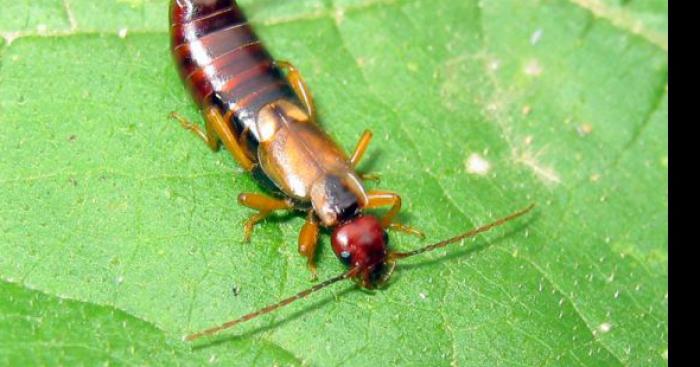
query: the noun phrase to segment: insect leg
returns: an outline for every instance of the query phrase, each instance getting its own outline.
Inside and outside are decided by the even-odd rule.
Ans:
[[[210,124],[206,123],[206,132],[198,125],[188,120],[181,115],[175,112],[171,112],[170,117],[177,120],[183,128],[190,131],[194,134],[200,138],[209,146],[212,151],[218,151],[220,147],[220,142],[216,134],[211,128]]]
[[[398,223],[393,223],[392,221],[399,212],[401,207],[401,198],[398,194],[386,191],[371,191],[367,193],[368,201],[366,208],[370,209],[385,206],[391,206],[389,210],[381,220],[382,227],[407,233],[419,236],[424,238],[424,234],[420,231],[409,226]]]
[[[247,171],[251,171],[255,164],[250,160],[241,147],[228,124],[219,111],[213,107],[209,107],[204,113],[208,131],[210,128],[223,143],[232,155],[235,160]]]
[[[279,60],[275,62],[277,66],[286,71],[288,80],[298,97],[302,100],[312,121],[316,122],[316,110],[311,93],[300,72],[294,65],[287,61]]]
[[[268,216],[275,211],[293,209],[293,204],[290,200],[275,199],[261,194],[251,193],[243,193],[238,196],[239,204],[259,211],[255,214],[249,217],[244,224],[244,240],[248,242],[252,234],[253,228],[255,224],[263,220]]]
[[[390,223],[387,228],[391,230],[399,231],[417,236],[421,238],[425,237],[424,233],[410,226],[405,225],[400,223]]]
[[[373,135],[370,130],[365,130],[360,138],[352,155],[350,159],[350,162],[353,168],[356,168],[363,156],[371,141]],[[359,173],[360,177],[364,180],[371,180],[378,181],[380,177],[376,174]]]
[[[307,258],[307,264],[312,274],[312,279],[316,280],[317,274],[316,265],[314,259],[315,254],[318,243],[319,226],[314,216],[313,211],[309,211],[307,218],[299,234],[298,243],[298,250],[301,255]]]
[[[370,130],[365,130],[362,135],[358,142],[354,151],[350,159],[350,162],[353,168],[356,168],[359,162],[363,156],[365,152],[368,147],[373,135]]]

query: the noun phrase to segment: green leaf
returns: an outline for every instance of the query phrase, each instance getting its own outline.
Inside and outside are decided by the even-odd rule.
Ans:
[[[198,120],[197,110],[178,79],[168,51],[167,0],[61,0],[25,1],[0,0],[0,139],[4,148],[0,166],[0,286],[2,364],[112,364],[331,365],[666,365],[668,356],[667,169],[667,6],[665,1],[572,0],[568,1],[360,0],[240,1],[274,56],[295,62],[313,90],[324,127],[348,150],[366,127],[376,134],[361,169],[381,173],[381,182],[367,185],[394,190],[404,198],[401,220],[428,233],[426,242],[392,233],[392,247],[406,250],[449,237],[536,201],[536,213],[470,241],[401,263],[387,289],[367,293],[347,283],[234,329],[208,343],[184,344],[181,335],[242,315],[312,285],[304,259],[297,254],[296,237],[304,218],[282,215],[256,227],[253,242],[243,245],[241,223],[252,212],[235,204],[237,193],[261,191],[224,151],[215,155],[166,116],[173,110]],[[321,279],[343,271],[324,234],[318,256]]]
[[[7,337],[3,337],[0,358],[1,365],[52,365],[60,362],[71,365],[91,364],[98,361],[104,364],[147,365],[156,364],[167,365],[184,364],[201,365],[208,362],[229,365],[234,363],[249,364],[255,362],[265,365],[280,363],[287,365],[298,365],[299,361],[287,352],[271,344],[253,339],[239,340],[237,348],[260,349],[260,354],[248,355],[230,353],[231,345],[224,344],[213,346],[206,352],[194,353],[184,344],[167,337],[153,325],[108,306],[102,306],[70,300],[66,300],[5,282],[0,282],[0,326]]]

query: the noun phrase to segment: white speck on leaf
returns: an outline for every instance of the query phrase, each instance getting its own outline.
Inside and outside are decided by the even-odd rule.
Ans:
[[[538,29],[531,35],[530,40],[530,42],[533,46],[537,44],[540,40],[543,34],[543,30],[542,29]]]
[[[123,27],[119,29],[117,33],[118,37],[122,39],[126,38],[126,37],[128,34],[128,28],[124,27]]]
[[[609,332],[612,328],[612,325],[608,322],[604,322],[597,327],[596,331],[600,333],[605,333]]]
[[[489,172],[490,168],[490,163],[484,158],[480,155],[476,153],[472,153],[468,158],[465,165],[468,173],[479,175],[485,175]]]
[[[427,298],[427,294],[423,292],[421,292],[420,294],[419,292],[419,296],[421,299],[425,299]]]
[[[591,134],[593,130],[593,126],[591,124],[587,123],[581,123],[576,129],[578,134],[583,137]]]
[[[527,75],[534,76],[538,76],[542,74],[542,67],[540,63],[537,59],[531,59],[525,66],[524,71]]]

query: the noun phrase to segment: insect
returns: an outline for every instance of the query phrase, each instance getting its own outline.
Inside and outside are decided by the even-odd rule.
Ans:
[[[271,194],[243,193],[238,196],[238,203],[257,211],[244,224],[244,240],[249,241],[255,225],[276,211],[294,210],[306,213],[306,219],[298,238],[298,248],[315,278],[316,268],[314,258],[320,227],[331,229],[331,242],[334,253],[350,269],[344,273],[324,281],[293,296],[232,321],[188,336],[188,340],[215,333],[239,323],[268,313],[342,280],[353,279],[362,287],[372,288],[386,281],[392,273],[397,260],[434,250],[495,227],[522,215],[532,209],[532,205],[494,222],[444,241],[409,252],[389,251],[387,229],[422,236],[420,231],[394,221],[401,208],[401,197],[394,192],[364,189],[363,180],[368,177],[355,171],[373,136],[367,129],[362,135],[353,153],[348,156],[317,124],[313,99],[299,71],[288,61],[275,61],[263,46],[234,0],[172,0],[170,10],[171,32],[171,49],[181,77],[202,112],[205,123],[205,129],[173,113],[182,126],[203,140],[212,150],[217,151],[222,143],[241,167],[252,175],[260,185],[268,189]],[[389,206],[388,211],[381,217],[368,214],[367,210]]]

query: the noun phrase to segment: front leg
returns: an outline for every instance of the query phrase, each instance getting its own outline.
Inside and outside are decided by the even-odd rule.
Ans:
[[[401,208],[401,198],[398,194],[386,191],[371,191],[367,193],[368,201],[366,208],[370,209],[387,206],[391,206],[388,212],[380,220],[382,227],[388,229],[395,230],[419,236],[423,239],[424,235],[421,231],[406,225],[392,222],[394,218],[399,212]]]
[[[244,224],[244,241],[249,243],[255,224],[263,220],[275,211],[293,209],[294,207],[291,200],[277,199],[269,197],[265,195],[253,193],[243,193],[238,196],[238,203],[250,208],[258,210],[258,213],[251,216],[248,219]]]
[[[298,250],[301,255],[307,258],[307,264],[312,274],[312,279],[317,280],[317,272],[314,258],[318,242],[319,225],[312,210],[309,210],[306,221],[299,234],[298,243]]]

